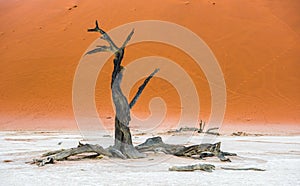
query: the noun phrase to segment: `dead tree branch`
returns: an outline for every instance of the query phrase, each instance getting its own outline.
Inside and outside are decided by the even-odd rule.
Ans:
[[[113,52],[115,52],[119,50],[119,49],[115,44],[110,37],[105,31],[100,28],[99,27],[97,19],[95,23],[95,28],[86,30],[89,32],[99,32],[102,36],[100,38],[108,42],[110,46],[109,50]]]
[[[138,99],[146,86],[151,79],[159,70],[158,68],[153,71],[155,72],[153,72],[144,80],[143,84],[139,87],[137,92],[133,99],[131,101],[129,105],[130,110],[135,104]]]
[[[220,129],[218,128],[220,127],[216,127],[212,128],[206,129],[208,130],[204,133],[208,134],[215,135],[219,136],[220,135],[219,132],[212,132],[212,131]]]
[[[212,131],[220,129],[218,128],[220,127],[216,127],[210,128],[205,131],[204,132],[205,125],[205,121],[204,123],[201,119],[199,125],[198,133],[204,133],[212,135],[217,135],[217,136],[221,135],[217,132],[212,132]]]

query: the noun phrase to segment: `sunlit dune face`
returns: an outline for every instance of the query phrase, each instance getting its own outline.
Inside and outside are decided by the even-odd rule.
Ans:
[[[202,1],[154,1],[146,2],[137,0],[130,3],[126,1],[105,1],[100,3],[95,1],[40,1],[27,0],[25,1],[0,1],[0,107],[0,129],[43,129],[76,128],[72,104],[72,89],[75,72],[81,57],[87,48],[99,35],[95,33],[87,33],[86,29],[94,26],[94,22],[97,18],[101,27],[107,31],[118,26],[131,22],[141,20],[160,20],[172,22],[187,28],[203,39],[213,52],[218,61],[223,73],[226,84],[227,97],[224,124],[284,124],[288,123],[299,124],[300,106],[300,70],[300,45],[300,2],[295,0],[255,1]],[[123,65],[127,66],[134,61],[146,56],[160,56],[170,59],[180,66],[190,77],[195,85],[200,103],[199,119],[208,120],[211,114],[211,93],[207,79],[202,70],[192,58],[179,49],[164,44],[147,42],[130,45],[126,48]],[[132,111],[137,117],[144,118],[150,115],[149,102],[154,97],[161,97],[166,103],[167,117],[162,124],[173,126],[172,121],[177,122],[182,110],[179,99],[180,95],[170,82],[157,78],[153,78],[145,90],[137,104]],[[99,74],[95,91],[95,100],[99,115],[105,122],[106,126],[113,125],[113,110],[110,89],[110,81],[112,69],[112,57],[105,65]],[[142,78],[129,90],[129,101],[141,83]],[[125,69],[124,79],[130,79],[130,71]],[[70,121],[55,124],[54,119]],[[149,74],[157,67],[153,66],[145,75]],[[173,78],[181,78],[176,73]]]

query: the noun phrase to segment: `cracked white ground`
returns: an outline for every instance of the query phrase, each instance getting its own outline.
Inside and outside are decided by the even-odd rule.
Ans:
[[[300,136],[246,136],[242,137],[224,136],[217,137],[216,142],[221,140],[222,144],[221,149],[224,151],[237,153],[238,156],[230,158],[233,162],[220,162],[217,158],[213,157],[205,160],[197,160],[177,157],[160,153],[149,153],[147,158],[134,160],[125,160],[104,158],[95,160],[86,159],[78,161],[63,161],[41,167],[34,165],[25,164],[25,162],[40,156],[44,152],[65,148],[69,148],[77,146],[78,142],[83,137],[77,132],[31,132],[27,131],[19,132],[0,132],[0,185],[6,186],[13,185],[114,185],[213,185],[300,185]],[[168,171],[168,168],[175,165],[188,165],[197,163],[210,163],[216,166],[216,170],[211,173],[201,171],[187,172],[174,172]],[[241,171],[223,170],[219,167],[252,167],[266,169],[264,172],[254,171]],[[113,138],[103,134],[99,134],[99,140],[102,146],[106,147],[113,144]],[[147,137],[152,137],[152,135],[145,135],[133,136],[133,140],[135,144],[143,143]],[[201,136],[197,135],[190,139],[190,144],[197,144],[201,140]],[[174,143],[184,138],[189,138],[184,134],[172,137]],[[162,135],[163,140],[171,137],[166,135]]]

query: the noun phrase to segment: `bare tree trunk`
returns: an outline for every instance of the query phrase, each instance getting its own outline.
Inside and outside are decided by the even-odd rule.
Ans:
[[[150,75],[139,88],[138,92],[136,94],[130,104],[128,104],[128,102],[125,96],[124,96],[120,87],[120,84],[122,80],[123,73],[123,69],[122,68],[113,81],[112,86],[112,95],[114,104],[116,109],[115,126],[115,141],[114,148],[118,150],[124,155],[128,158],[140,158],[145,157],[145,155],[136,150],[133,145],[129,126],[129,123],[131,119],[130,116],[130,109],[136,102],[138,98],[149,81],[154,75],[154,74],[158,72],[158,68],[152,73]]]
[[[110,46],[101,46],[87,53],[88,54],[105,51],[109,51],[114,52],[115,57],[113,61],[114,67],[112,74],[111,84],[112,96],[116,111],[115,124],[115,140],[114,149],[122,153],[125,157],[130,158],[138,158],[145,157],[145,155],[139,152],[134,148],[129,127],[129,123],[131,119],[130,116],[130,110],[137,100],[141,94],[143,90],[149,81],[158,71],[158,68],[149,76],[139,88],[138,92],[136,94],[130,104],[128,104],[128,101],[124,95],[120,87],[123,75],[124,68],[121,65],[124,55],[126,45],[131,38],[134,32],[133,30],[127,37],[127,38],[123,44],[120,48],[117,47],[106,32],[99,28],[97,20],[95,29],[88,29],[89,32],[98,32],[102,34],[101,38],[107,41]]]
[[[115,141],[114,148],[120,151],[125,156],[128,158],[141,158],[146,157],[146,155],[136,150],[132,143],[132,139],[131,134],[129,127],[128,127],[123,124],[116,118],[115,119]]]

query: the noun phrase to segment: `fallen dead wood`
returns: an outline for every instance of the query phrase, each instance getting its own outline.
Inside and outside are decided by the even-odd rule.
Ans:
[[[196,164],[194,165],[177,166],[173,166],[169,168],[169,171],[191,171],[200,170],[208,172],[213,172],[211,171],[215,170],[215,166],[211,164]],[[221,169],[226,170],[246,171],[265,171],[265,169],[255,168],[237,168],[225,167],[221,167]]]
[[[179,166],[173,166],[169,168],[169,171],[191,171],[200,170],[208,172],[212,172],[215,168],[215,166],[210,164],[195,164],[195,165]]]
[[[101,154],[107,156],[112,156],[112,154],[104,149],[103,147],[99,145],[85,144],[84,145],[80,145],[76,148],[67,149],[59,152],[50,156],[51,158],[52,156],[54,160],[58,161],[66,159],[68,157],[79,154],[85,153],[94,152],[100,155]]]
[[[233,153],[224,152],[220,150],[221,144],[220,142],[213,144],[208,144],[208,143],[196,145],[188,146],[179,145],[167,144],[163,142],[161,137],[157,137],[149,138],[143,143],[135,147],[138,153],[153,152],[162,152],[166,154],[171,154],[177,156],[192,158],[197,159],[202,159],[206,157],[210,157],[214,156],[218,157],[222,161],[230,161],[230,159],[224,156],[237,156]],[[48,152],[42,155],[42,159],[36,159],[28,163],[35,164],[40,166],[44,166],[46,164],[51,164],[57,161],[68,160],[69,157],[81,154],[88,153],[96,153],[93,155],[85,156],[85,158],[94,158],[100,155],[111,157],[115,157],[123,159],[129,158],[117,149],[112,146],[105,149],[101,145],[83,144],[79,143],[78,147],[74,148],[57,150]]]
[[[235,132],[230,135],[232,136],[263,136],[263,134],[252,134],[244,132],[238,131],[240,132]]]
[[[171,154],[177,156],[181,156],[195,158],[202,159],[206,157],[216,156],[217,157],[222,161],[230,161],[230,159],[224,156],[237,156],[235,155],[237,154],[233,153],[224,152],[220,150],[221,144],[221,142],[216,143],[214,144],[210,144],[206,143],[197,145],[187,146],[179,145],[167,144],[163,142],[161,137],[154,137],[148,139],[143,143],[135,147],[138,151],[143,152],[151,151],[156,152],[160,151],[167,154]]]
[[[198,131],[198,129],[194,127],[182,127],[180,128],[175,130],[175,132],[181,132],[192,131],[193,132]]]
[[[267,171],[265,169],[255,168],[250,167],[252,168],[236,168],[226,167],[222,167],[220,168],[226,170],[230,170],[245,171],[251,170],[254,171]]]
[[[219,127],[216,127],[210,128],[205,131],[204,130],[205,126],[205,122],[204,122],[201,120],[200,119],[199,128],[197,132],[199,133],[203,133],[212,135],[216,135],[218,136],[221,134],[218,132],[214,132],[212,131],[219,130]]]
[[[41,159],[33,159],[33,161],[27,163],[33,164],[37,164],[39,166],[43,166],[46,164],[52,164],[56,161],[68,160],[67,159],[68,157],[80,154],[87,153],[94,153],[98,156],[99,155],[104,155],[110,157],[114,155],[109,151],[105,150],[102,146],[98,145],[87,144],[83,144],[79,143],[78,147],[74,148],[57,150],[58,151],[53,151],[43,154]]]
[[[221,134],[218,132],[212,132],[215,130],[219,130],[219,128],[217,127],[213,127],[215,128],[211,128],[207,129],[206,133],[205,131],[206,134],[215,135],[219,136]]]

